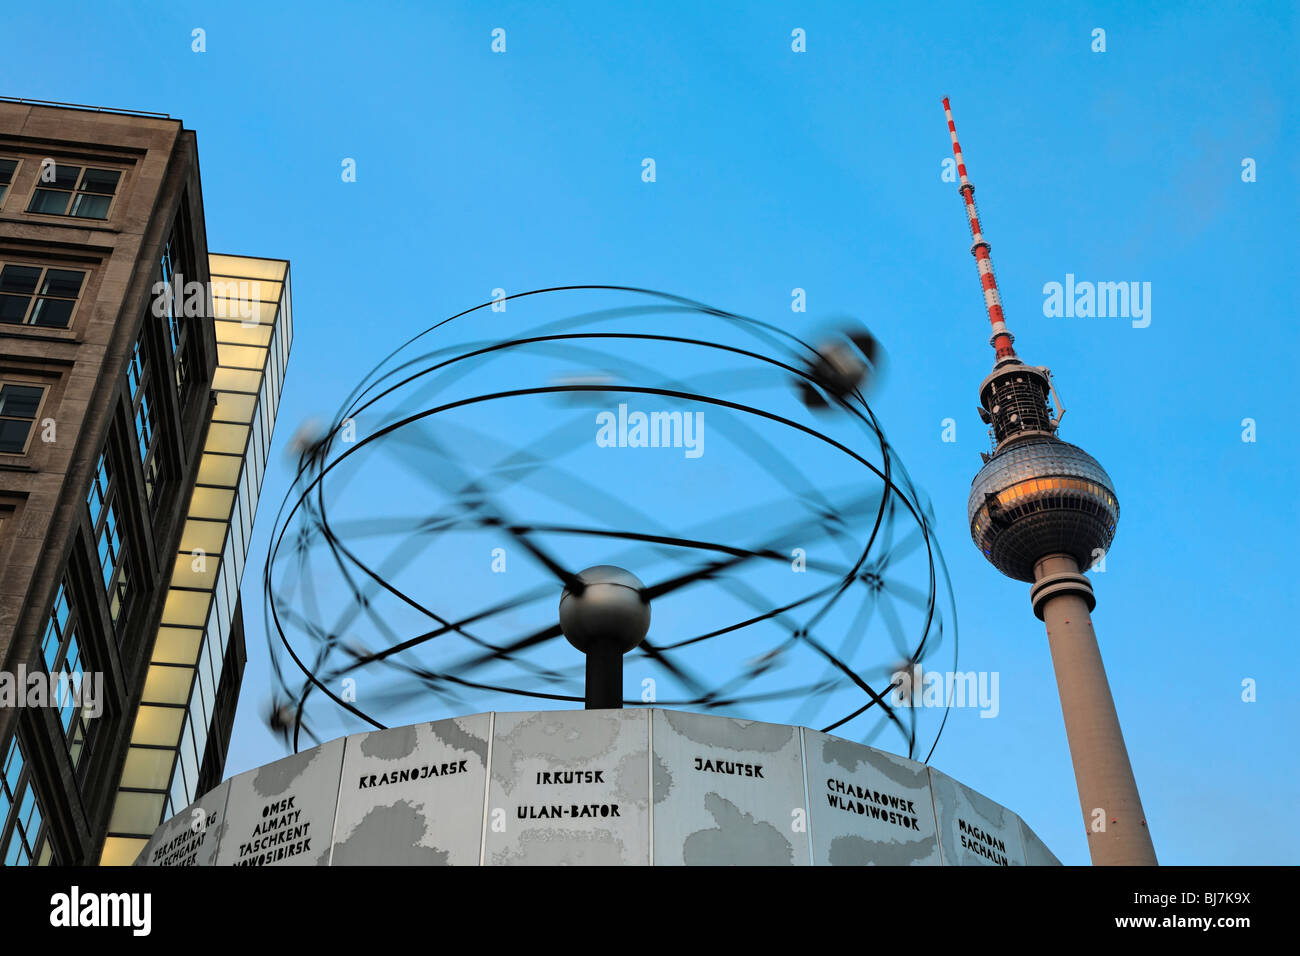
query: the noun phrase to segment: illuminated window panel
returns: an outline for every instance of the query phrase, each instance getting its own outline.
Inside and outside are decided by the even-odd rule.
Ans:
[[[106,838],[100,861],[101,866],[131,866],[146,844],[148,839],[141,838],[111,837]]]
[[[143,793],[120,791],[117,796],[109,825],[110,831],[123,832],[150,833],[157,827],[161,819],[165,794],[161,793]]]
[[[219,391],[230,391],[256,393],[261,385],[262,375],[261,371],[226,368],[217,368],[214,373],[212,389]]]
[[[257,405],[257,396],[243,393],[229,392],[217,392],[218,399],[217,405],[213,412],[213,422],[241,423],[246,424],[251,422]]]
[[[273,328],[270,324],[248,325],[241,322],[231,321],[215,321],[216,341],[221,344],[267,347],[272,336]]]
[[[211,596],[209,591],[192,591],[170,588],[164,606],[162,618],[163,624],[195,627],[202,627],[206,622]]]
[[[175,562],[171,579],[171,586],[175,588],[188,588],[206,590],[212,589],[220,563],[219,556],[212,554],[195,556],[188,552],[178,556]]]
[[[207,518],[225,521],[229,520],[234,494],[233,490],[213,488],[196,487],[191,498],[189,509],[189,516],[197,518]]]
[[[222,368],[262,369],[266,365],[267,351],[265,347],[244,346],[224,344],[218,344],[218,361]]]
[[[222,522],[191,518],[186,521],[182,534],[178,550],[192,554],[201,551],[208,555],[217,555],[222,551],[227,524]]]
[[[204,451],[236,455],[243,455],[249,431],[249,426],[225,423],[212,423],[209,427]]]
[[[202,455],[198,472],[197,483],[204,485],[219,485],[233,488],[237,483],[242,462],[242,458],[238,456],[209,453]]]
[[[142,696],[142,702],[184,705],[188,702],[191,683],[194,672],[193,668],[153,664],[149,667]],[[134,786],[123,781],[123,786]]]
[[[161,749],[157,748],[130,746],[128,751],[120,786],[128,788],[151,789],[165,789],[169,780],[175,754],[172,748]],[[130,832],[152,832],[152,827],[142,830],[136,827],[119,827],[110,825],[110,830]]]
[[[274,325],[279,309],[278,303],[258,300],[244,300],[216,295],[213,299],[213,314],[215,319],[247,326],[270,328]]]
[[[209,266],[213,275],[232,276],[262,279],[283,280],[287,263],[283,260],[267,259],[214,253],[209,255]]]
[[[179,737],[185,712],[182,708],[142,705],[138,709],[137,716],[130,741],[131,744],[139,744],[174,747]]]
[[[196,663],[204,634],[200,629],[169,626],[164,626],[159,628],[151,661],[158,663],[184,664],[192,666]]]

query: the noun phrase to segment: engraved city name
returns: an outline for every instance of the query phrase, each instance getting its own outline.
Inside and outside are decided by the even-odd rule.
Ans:
[[[517,807],[518,819],[556,819],[605,818],[620,817],[619,804],[594,804],[574,805],[543,805],[539,806],[523,805]]]
[[[536,777],[537,784],[564,784],[587,783],[604,783],[603,770],[559,770],[537,772]]]
[[[467,772],[467,759],[386,772],[382,774],[362,775],[359,779],[359,789],[367,789],[394,783],[406,782]]]
[[[1004,841],[979,828],[967,823],[964,819],[958,818],[959,830],[961,834],[961,846],[1001,866],[1009,866],[1009,861],[1006,855],[1006,849]]]
[[[829,805],[848,812],[852,812],[911,830],[920,832],[919,821],[913,801],[855,785],[850,782],[827,778],[828,792],[827,796]]]
[[[302,811],[295,806],[296,795],[264,806],[262,810],[262,820],[254,828],[249,842],[240,844],[239,857],[234,866],[261,866],[309,851],[311,839],[307,836],[311,823],[299,823]]]
[[[695,770],[699,771],[767,779],[763,775],[761,765],[695,757]]]

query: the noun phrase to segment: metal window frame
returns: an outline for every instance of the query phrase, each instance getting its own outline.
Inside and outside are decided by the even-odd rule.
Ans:
[[[29,380],[22,377],[7,377],[0,378],[0,389],[8,385],[14,385],[39,388],[43,391],[33,418],[29,420],[21,417],[4,415],[0,416],[0,420],[11,421],[30,421],[31,424],[21,452],[6,452],[0,451],[0,460],[11,457],[25,457],[29,452],[36,425],[41,419],[41,415],[45,408],[51,385],[47,382]]]
[[[75,219],[91,222],[107,222],[112,218],[117,202],[130,171],[129,167],[120,167],[110,164],[78,164],[79,171],[74,187],[70,190],[42,183],[39,174],[35,179],[24,210],[26,215],[45,216],[63,219]],[[81,192],[86,172],[92,170],[117,172],[119,177],[113,193],[109,197],[109,206],[103,217],[75,216],[70,211],[73,198]],[[38,190],[64,193],[69,197],[62,213],[41,212],[30,209]],[[71,167],[74,163],[60,163],[55,159],[56,170],[59,165]],[[103,196],[101,192],[92,195]]]

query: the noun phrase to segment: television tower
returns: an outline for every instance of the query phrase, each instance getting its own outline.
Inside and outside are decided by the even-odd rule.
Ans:
[[[1045,622],[1093,865],[1157,865],[1157,861],[1090,616],[1096,602],[1090,581],[1080,572],[1104,555],[1113,538],[1120,511],[1109,476],[1095,459],[1078,447],[1055,437],[1063,412],[1047,368],[1025,365],[1013,348],[1014,337],[1005,324],[987,242],[983,234],[947,97],[943,101],[985,302],[992,327],[993,369],[979,387],[981,419],[991,427],[994,447],[974,479],[967,507],[972,539],[984,555],[1003,575],[1032,584],[1030,595],[1035,615]],[[1049,407],[1049,393],[1060,413]]]

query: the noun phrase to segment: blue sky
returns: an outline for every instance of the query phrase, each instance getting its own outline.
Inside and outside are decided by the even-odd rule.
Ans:
[[[1283,97],[1296,91],[1297,14],[1292,4],[1000,5],[1000,9],[851,4],[316,4],[301,8],[235,3],[62,7],[57,60],[30,38],[48,33],[42,8],[20,5],[8,14],[0,73],[7,95],[169,112],[197,131],[210,249],[291,259],[297,334],[275,438],[280,449],[302,419],[331,415],[351,382],[408,335],[504,289],[610,282],[670,291],[781,324],[845,314],[864,320],[888,346],[891,378],[872,404],[913,478],[932,498],[961,622],[962,668],[1001,673],[1000,717],[956,710],[932,762],[1020,813],[1066,863],[1087,862],[1076,794],[1044,631],[1030,611],[1027,586],[998,576],[970,545],[965,500],[987,440],[973,410],[992,355],[960,197],[939,175],[950,149],[940,99],[949,95],[1019,353],[1050,368],[1068,409],[1061,435],[1097,456],[1116,482],[1123,513],[1093,615],[1159,856],[1164,863],[1296,863],[1300,841],[1290,818],[1298,801],[1294,549],[1296,538],[1295,255],[1297,140]],[[265,762],[283,752],[260,721],[268,690],[259,582],[248,576],[243,591],[250,655],[228,774]],[[1124,318],[1045,318],[1043,285],[1078,280],[1151,282],[1151,324],[1139,330]],[[251,567],[259,562],[290,472],[279,454],[265,484]],[[792,288],[807,289],[808,316],[791,316]],[[506,53],[491,52],[491,30],[506,29]],[[792,29],[806,30],[807,53],[791,52]],[[957,442],[941,442],[942,419],[956,419]],[[657,182],[642,182],[642,158],[655,158]],[[206,30],[206,53],[191,52],[192,29]],[[357,160],[357,182],[341,181],[343,159]],[[1241,701],[1244,679],[1257,681],[1257,702]],[[1257,422],[1257,441],[1242,442],[1243,418]],[[1245,157],[1256,161],[1257,182],[1241,181]],[[1096,27],[1106,30],[1106,52],[1090,50]]]

